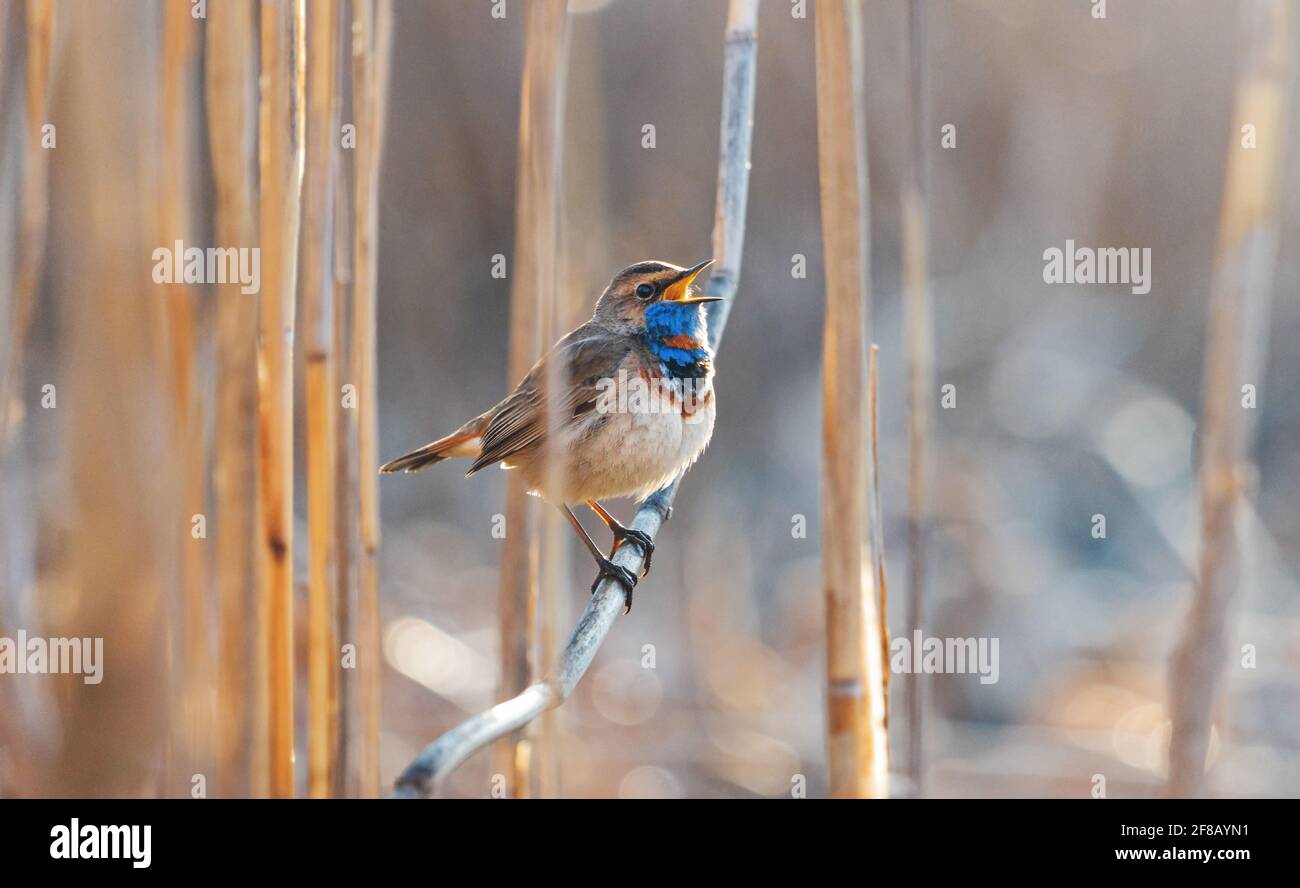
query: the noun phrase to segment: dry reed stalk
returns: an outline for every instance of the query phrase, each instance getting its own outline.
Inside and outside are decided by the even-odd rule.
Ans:
[[[337,0],[319,0],[309,9],[307,39],[306,167],[304,172],[302,266],[303,320],[305,347],[309,561],[308,632],[308,796],[315,798],[330,797],[335,787],[336,662],[334,555],[336,540],[336,412],[339,408],[334,361],[333,225],[336,133],[338,129],[335,62],[339,26]]]
[[[205,407],[199,396],[195,356],[198,352],[195,327],[194,290],[182,280],[165,286],[165,299],[171,349],[173,410],[184,478],[185,498],[181,512],[176,517],[176,541],[181,553],[181,631],[170,638],[183,640],[179,656],[173,655],[179,699],[173,713],[177,744],[185,751],[177,760],[181,774],[210,773],[213,761],[212,732],[216,714],[213,687],[213,657],[210,642],[207,544],[190,538],[191,516],[205,514],[208,472]],[[160,108],[162,124],[157,168],[160,172],[157,243],[171,246],[176,241],[190,242],[193,231],[192,187],[190,165],[193,153],[191,116],[196,85],[198,28],[186,0],[170,0],[162,6],[162,82]]]
[[[189,793],[190,783],[159,782],[158,752],[168,735],[169,720],[164,636],[168,603],[179,581],[174,524],[184,501],[169,385],[170,361],[163,290],[151,281],[149,257],[155,248],[158,174],[150,168],[158,131],[155,67],[141,63],[157,45],[157,9],[143,5],[79,4],[59,27],[66,45],[55,109],[60,134],[93,134],[60,139],[57,153],[60,187],[52,190],[51,219],[59,220],[59,239],[51,242],[51,262],[62,269],[50,278],[60,385],[58,482],[63,492],[51,506],[62,526],[56,572],[42,576],[36,619],[50,636],[104,638],[104,682],[87,686],[77,674],[42,679],[54,705],[57,742],[47,744],[43,784],[32,794],[61,797],[116,797],[146,793],[175,796]],[[118,85],[112,102],[104,101],[105,84]]]
[[[590,283],[607,272],[612,259],[609,184],[605,176],[592,175],[592,171],[604,169],[609,154],[607,114],[608,90],[603,65],[601,15],[570,15],[564,106],[566,140],[562,151],[560,249],[556,297],[561,327],[566,331],[581,324],[591,315]]]
[[[8,426],[10,409],[18,409],[10,401],[7,392],[9,353],[0,345],[0,366],[6,367],[6,373],[0,380],[0,539],[11,537],[10,524],[13,520],[26,521],[18,509],[10,505],[15,486],[7,481],[5,474],[10,463]],[[24,557],[12,559],[11,564],[0,564],[0,619],[0,635],[11,637],[6,624],[11,619],[10,611],[15,605],[15,590],[26,586],[32,552],[31,546],[24,546]],[[9,750],[10,761],[9,774],[0,772],[0,798],[12,795],[17,781],[9,775],[14,771],[27,769],[22,732],[12,719],[0,719],[0,747]],[[0,8],[0,97],[5,95],[8,67],[2,59],[6,55],[11,8]],[[17,706],[10,687],[0,684],[0,711],[15,712]],[[11,258],[6,253],[0,252],[0,280],[7,284],[12,278]],[[12,308],[12,292],[6,289],[2,291],[9,297],[0,304],[0,310],[7,314]],[[8,175],[4,163],[0,160],[0,176]],[[2,219],[0,224],[8,234],[8,219]]]
[[[1200,480],[1201,549],[1194,594],[1183,637],[1171,663],[1170,702],[1172,728],[1169,752],[1169,791],[1176,796],[1204,795],[1211,724],[1228,654],[1229,607],[1241,581],[1241,546],[1236,527],[1238,510],[1245,494],[1257,424],[1256,412],[1239,404],[1243,384],[1260,385],[1268,336],[1272,280],[1277,251],[1280,183],[1290,94],[1294,77],[1293,10],[1288,0],[1252,0],[1241,7],[1240,59],[1210,297],[1203,390]],[[1254,126],[1259,147],[1247,148],[1242,144],[1240,126]]]
[[[932,310],[928,282],[927,136],[928,108],[925,81],[925,16],[923,0],[908,0],[908,89],[911,123],[901,202],[902,220],[904,300],[904,338],[907,350],[908,447],[908,534],[909,580],[905,624],[908,639],[923,626],[925,615],[925,544],[928,520],[927,477],[931,428],[931,400],[934,396]],[[920,672],[908,675],[904,683],[906,718],[906,758],[904,769],[912,796],[923,794],[923,676]]]
[[[515,731],[567,699],[580,680],[623,608],[624,596],[622,585],[608,578],[600,581],[557,661],[545,677],[513,697],[472,718],[430,743],[398,778],[393,797],[412,798],[430,795],[450,771],[479,749]],[[730,0],[727,25],[717,193],[713,239],[714,265],[704,293],[726,299],[710,306],[708,326],[711,346],[716,349],[724,329],[730,305],[736,292],[744,238],[744,220],[747,198],[755,79],[757,0]],[[646,499],[629,526],[655,537],[670,513],[680,478]],[[644,561],[639,546],[622,546],[612,560],[638,574]]]
[[[16,280],[14,289],[9,352],[5,371],[0,377],[0,448],[8,445],[12,414],[21,415],[11,401],[20,396],[27,337],[35,310],[47,235],[48,197],[48,150],[42,147],[42,127],[49,122],[48,109],[51,48],[55,25],[54,0],[26,0],[26,66],[24,163]]]
[[[605,272],[609,260],[606,215],[607,184],[603,177],[588,174],[603,167],[605,152],[604,128],[599,121],[604,104],[605,83],[601,72],[599,16],[570,15],[564,63],[563,124],[564,139],[560,147],[558,190],[561,195],[553,323],[548,323],[540,338],[548,343],[583,322],[590,314],[589,281]],[[557,510],[543,508],[539,564],[539,591],[534,650],[530,662],[531,681],[542,679],[542,667],[557,660],[560,629],[574,620],[568,589],[572,588],[572,530]],[[536,796],[546,798],[561,796],[564,725],[564,709],[555,707],[528,725],[524,734],[534,749],[530,761]],[[569,232],[579,232],[581,236],[569,238]]]
[[[251,590],[255,582],[255,488],[257,441],[257,344],[258,296],[243,294],[237,281],[216,286],[216,407],[213,487],[217,519],[214,524],[219,636],[217,679],[217,792],[226,797],[247,795],[255,785],[266,786],[266,778],[251,779],[249,730],[254,721],[250,704],[254,691],[248,664],[253,651],[248,630]],[[212,9],[204,28],[208,126],[216,206],[215,235],[222,246],[250,246],[257,243],[257,220],[254,213],[256,170],[256,50],[253,9],[249,0],[235,0]]]
[[[380,673],[381,665],[377,562],[380,534],[378,511],[377,456],[376,313],[377,268],[376,264],[378,191],[386,115],[386,100],[391,50],[393,10],[391,0],[355,0],[353,7],[353,102],[357,123],[355,229],[352,360],[360,412],[358,438],[360,537],[359,563],[360,579],[357,618],[359,673],[358,679],[360,795],[370,798],[379,796]]]
[[[564,76],[567,47],[568,20],[565,0],[540,0],[525,6],[525,48],[521,83],[515,217],[516,244],[512,276],[508,374],[511,380],[522,378],[540,355],[544,344],[557,338],[556,293]],[[551,607],[540,599],[539,564],[543,558],[538,542],[547,541],[548,596],[558,595],[562,562],[553,557],[564,546],[562,522],[543,520],[539,537],[537,503],[527,496],[523,480],[512,476],[507,480],[506,539],[502,557],[500,608],[502,676],[499,698],[509,698],[519,693],[544,669],[547,641],[544,615]],[[534,739],[503,738],[496,751],[496,772],[505,775],[507,795],[526,798],[533,791],[529,763],[547,760],[554,751],[552,730],[541,740],[543,756],[534,754]],[[543,782],[553,785],[555,775],[549,771]],[[561,381],[551,377],[545,385],[560,385]],[[548,426],[559,419],[547,417]]]
[[[343,411],[336,424],[335,592],[336,602],[335,621],[340,639],[356,639],[356,608],[359,585],[357,578],[359,531],[359,458],[357,454],[358,427],[355,408]],[[339,180],[334,196],[334,248],[333,277],[336,289],[333,335],[333,347],[338,381],[357,379],[352,364],[349,334],[352,303],[353,276],[351,266],[354,248],[349,179],[346,162],[340,159]],[[344,797],[359,794],[359,773],[355,765],[356,705],[356,669],[339,669],[335,680],[336,744],[338,763],[335,775],[335,794]],[[342,83],[350,83],[350,43],[343,41],[345,50],[338,59]],[[351,10],[340,9],[340,21],[350,21]]]
[[[15,470],[17,429],[25,412],[22,394],[26,340],[34,315],[47,234],[48,196],[48,154],[41,145],[42,127],[47,121],[51,49],[55,23],[53,0],[29,0],[25,7],[26,55],[26,98],[23,147],[23,188],[18,220],[17,269],[10,303],[2,306],[8,313],[9,348],[0,352],[0,491],[14,491],[16,486],[4,473]],[[0,10],[0,55],[5,51],[11,9]],[[10,687],[0,685],[0,710],[12,711],[14,706]],[[29,571],[19,568],[19,573],[5,577],[17,591],[29,577]],[[16,603],[0,597],[0,634],[5,634],[8,604]],[[0,98],[4,95],[3,86],[6,64],[0,58]],[[0,726],[0,746],[12,737]],[[3,280],[9,281],[8,263],[0,265]],[[34,548],[29,550],[29,566],[34,565]],[[25,520],[24,516],[15,513],[12,520]]]
[[[572,572],[569,557],[572,530],[557,510],[546,510],[542,516],[539,544],[539,569],[538,596],[529,621],[532,625],[529,673],[531,681],[542,681],[547,663],[553,662],[558,654],[556,635],[559,609],[562,603],[562,594],[572,587]],[[529,784],[520,783],[518,797],[556,798],[560,796],[560,733],[556,710],[549,710],[528,725],[524,734],[529,756],[519,775],[529,777]]]
[[[260,198],[260,236],[264,282],[259,319],[259,422],[261,469],[259,477],[262,548],[262,616],[265,624],[268,694],[269,793],[276,797],[292,797],[295,790],[294,767],[293,466],[293,360],[297,258],[303,164],[304,68],[304,0],[267,1],[261,5]]]
[[[872,344],[869,351],[868,368],[868,407],[870,446],[870,465],[871,473],[870,508],[872,535],[872,568],[877,590],[879,628],[882,662],[885,666],[882,676],[882,691],[885,702],[884,724],[887,735],[889,724],[888,702],[891,675],[888,666],[890,659],[890,634],[888,628],[888,597],[883,538],[883,506],[880,493],[878,385],[879,371],[879,345]]]
[[[0,580],[0,635],[11,636],[6,624],[19,618],[23,593],[34,581],[36,555],[33,537],[17,542],[16,526],[30,526],[23,493],[24,479],[5,476],[23,471],[17,433],[25,413],[23,390],[25,344],[35,311],[45,245],[48,207],[47,158],[41,143],[41,126],[46,120],[51,51],[55,21],[52,0],[32,0],[27,4],[12,4],[0,10],[0,99],[6,94],[8,36],[11,24],[16,25],[16,41],[26,37],[26,102],[24,110],[22,150],[18,160],[25,177],[17,215],[16,250],[0,259],[1,307],[10,341],[0,351],[0,535],[8,544],[14,559],[0,558],[6,570]],[[18,775],[26,769],[23,727],[11,719],[0,720],[0,747],[10,751],[11,763],[7,775],[0,775],[0,797],[21,784]],[[0,682],[0,712],[17,712],[17,689],[9,682]],[[3,224],[8,235],[8,217]],[[16,261],[16,273],[10,263]]]
[[[185,240],[192,228],[191,188],[189,165],[192,150],[189,114],[193,105],[191,92],[197,53],[197,29],[186,0],[170,0],[162,5],[162,53],[160,169],[161,183],[158,212],[160,243],[170,245],[176,240]],[[193,389],[195,344],[194,340],[192,294],[184,280],[167,285],[166,308],[170,323],[172,362],[176,376],[175,393],[178,426],[184,429],[190,425],[189,416],[195,396]]]
[[[824,388],[822,498],[822,566],[826,605],[828,682],[828,763],[831,794],[838,797],[886,797],[888,793],[888,752],[885,726],[884,669],[875,586],[868,505],[871,477],[867,453],[868,433],[865,410],[866,352],[864,333],[868,320],[868,195],[864,128],[861,118],[862,61],[860,7],[849,0],[833,0],[817,5],[815,25],[816,75],[820,193],[827,290],[823,374]]]

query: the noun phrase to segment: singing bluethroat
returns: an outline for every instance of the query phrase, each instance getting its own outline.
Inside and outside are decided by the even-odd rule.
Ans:
[[[657,260],[630,265],[614,277],[597,302],[591,319],[564,336],[537,362],[511,395],[450,434],[381,466],[381,473],[414,472],[453,456],[473,459],[466,477],[494,463],[520,472],[532,493],[561,508],[600,568],[593,590],[603,577],[611,577],[623,584],[628,611],[638,577],[610,560],[621,544],[629,540],[643,549],[647,573],[655,545],[646,533],[621,525],[598,501],[629,496],[641,501],[688,469],[707,446],[714,428],[713,355],[709,345],[703,304],[721,298],[697,295],[693,285],[698,275],[713,262],[709,260],[687,269]],[[613,532],[615,546],[607,558],[585,530],[570,506],[585,502]],[[547,380],[554,380],[554,395],[546,395]]]

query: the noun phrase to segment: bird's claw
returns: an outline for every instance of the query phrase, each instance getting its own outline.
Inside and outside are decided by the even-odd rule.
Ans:
[[[614,579],[623,585],[624,591],[625,614],[630,612],[633,596],[633,591],[638,581],[636,576],[626,568],[613,562],[609,559],[602,559],[598,561],[599,573],[591,588],[591,593],[594,594],[602,580],[606,578]]]
[[[625,540],[629,540],[640,547],[644,556],[644,561],[641,576],[645,577],[650,570],[652,556],[655,550],[655,545],[650,535],[640,530],[624,527],[620,527],[613,530],[616,543],[615,551]]]

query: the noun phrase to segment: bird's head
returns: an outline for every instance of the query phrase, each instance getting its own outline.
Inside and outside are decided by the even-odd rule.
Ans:
[[[722,297],[696,295],[693,285],[698,275],[713,263],[711,259],[688,268],[658,261],[645,261],[629,266],[615,276],[598,301],[593,319],[616,329],[638,329],[646,327],[648,313],[666,320],[679,318],[683,322],[696,320],[701,304],[717,301]]]

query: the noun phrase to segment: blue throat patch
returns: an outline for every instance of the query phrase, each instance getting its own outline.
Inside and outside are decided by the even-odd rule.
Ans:
[[[649,306],[645,312],[645,323],[642,336],[650,350],[663,364],[669,375],[678,378],[699,378],[706,374],[708,360],[711,356],[707,346],[707,327],[701,304],[682,304],[662,301]],[[668,343],[673,340],[681,341],[683,337],[692,339],[701,346],[691,349]]]

